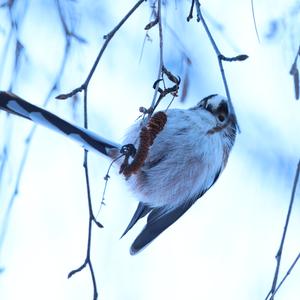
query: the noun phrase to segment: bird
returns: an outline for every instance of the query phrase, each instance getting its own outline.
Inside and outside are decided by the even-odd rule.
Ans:
[[[72,124],[44,109],[34,105],[11,93],[5,92],[0,92],[0,108],[6,111],[31,120],[36,123],[53,129],[73,139],[87,150],[92,150],[103,154],[111,159],[115,159],[120,153],[126,153],[131,145],[134,151],[127,156],[126,164],[121,166],[120,173],[133,162],[136,157],[144,157],[136,168],[124,176],[126,182],[138,200],[138,204],[135,213],[121,237],[128,233],[139,220],[147,216],[146,224],[131,245],[130,254],[135,255],[141,251],[176,221],[199,199],[208,191],[217,180],[226,166],[230,153],[236,139],[237,127],[236,117],[227,98],[218,94],[212,94],[204,98],[194,106],[188,109],[181,109],[175,108],[156,113],[156,120],[154,115],[137,120],[128,130],[122,144],[115,143],[104,138],[91,131]],[[152,131],[156,128],[151,141],[143,145],[147,133]]]

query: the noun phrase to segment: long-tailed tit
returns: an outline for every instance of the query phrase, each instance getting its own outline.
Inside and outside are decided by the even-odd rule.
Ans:
[[[236,129],[237,125],[235,115],[230,111],[227,99],[219,95],[215,94],[202,99],[196,106],[189,109],[170,109],[166,111],[166,122],[162,130],[158,133],[149,149],[147,156],[140,168],[127,178],[127,182],[137,196],[139,203],[134,215],[122,236],[126,234],[136,223],[139,219],[147,215],[147,223],[132,245],[130,250],[131,254],[136,254],[151,242],[161,233],[171,225],[187,211],[215,182],[225,167],[236,136]],[[15,95],[0,91],[0,108],[56,130],[79,142],[85,149],[100,152],[111,158],[115,157],[117,151],[122,149],[121,145],[102,138],[90,131],[71,124],[51,113],[29,103]],[[137,148],[140,142],[140,131],[145,119],[135,123],[130,129],[123,144],[133,144]]]

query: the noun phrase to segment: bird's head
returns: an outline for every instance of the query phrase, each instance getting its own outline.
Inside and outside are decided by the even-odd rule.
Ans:
[[[206,97],[201,100],[197,105],[197,107],[205,110],[212,114],[216,119],[217,119],[218,123],[224,123],[228,121],[229,115],[229,109],[228,100],[224,97],[220,95],[216,94],[214,94]]]

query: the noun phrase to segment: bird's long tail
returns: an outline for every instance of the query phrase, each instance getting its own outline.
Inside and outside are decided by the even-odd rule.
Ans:
[[[11,93],[5,92],[0,92],[0,109],[4,110],[8,112],[30,120],[37,124],[39,124],[49,128],[67,136],[78,143],[87,150],[92,150],[111,157],[111,150],[121,150],[121,145],[107,140],[103,138],[91,131],[72,124],[64,120],[52,113],[46,110],[32,104]]]

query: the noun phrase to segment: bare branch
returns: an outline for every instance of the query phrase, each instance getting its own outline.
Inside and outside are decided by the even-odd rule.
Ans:
[[[223,55],[220,51],[213,37],[212,36],[210,31],[206,23],[201,11],[201,5],[199,1],[200,0],[195,0],[197,13],[197,22],[201,21],[205,30],[205,31],[216,54],[218,59],[219,67],[221,74],[226,94],[228,100],[231,113],[235,115],[235,113],[230,94],[226,77],[225,72],[223,66],[223,61],[246,60],[245,59],[249,57],[245,55],[240,55],[234,58],[228,58]],[[238,128],[239,130],[239,126],[237,124]]]
[[[128,19],[142,3],[146,1],[147,0],[139,0],[133,7],[124,17],[117,25],[114,29],[103,37],[105,41],[87,77],[85,81],[80,87],[76,88],[72,91],[69,93],[59,95],[55,98],[60,99],[66,99],[76,94],[76,93],[84,91],[88,86],[91,79],[97,67],[99,62],[109,43],[115,34]]]
[[[102,208],[102,206],[104,206],[106,205],[105,200],[105,196],[108,184],[108,180],[110,179],[110,175],[109,175],[112,165],[124,155],[123,153],[122,155],[122,149],[125,147],[123,146],[120,150],[121,154],[115,157],[111,162],[108,168],[106,175],[104,177],[105,182],[102,194],[101,202],[97,213],[96,218],[97,218]]]
[[[5,212],[3,221],[1,225],[0,238],[0,250],[3,247],[7,231],[12,210],[14,203],[19,191],[19,188],[23,173],[24,169],[26,163],[30,148],[32,135],[28,135],[28,136],[25,140],[25,148],[21,160],[17,174],[17,177],[13,193],[12,194],[8,203],[8,207],[7,207]],[[33,134],[33,131],[31,131],[31,134]]]
[[[55,97],[56,99],[60,100],[64,100],[69,98],[72,97],[78,93],[83,91],[85,88],[85,86],[81,85],[83,86],[81,86],[66,94],[61,94]]]
[[[300,251],[297,256],[293,262],[285,275],[281,281],[278,285],[276,289],[273,294],[273,298],[274,296],[280,288],[286,279],[290,274],[293,269],[300,258]]]
[[[81,271],[86,267],[87,263],[86,259],[85,262],[79,267],[69,272],[68,276],[68,280],[70,278],[77,273]]]
[[[151,29],[153,27],[158,24],[159,20],[157,17],[156,19],[150,22],[146,25],[144,29],[147,30]]]
[[[299,100],[300,93],[299,92],[300,87],[299,72],[297,65],[298,58],[300,55],[300,44],[297,53],[295,59],[293,63],[290,71],[290,75],[292,75],[294,80],[294,84],[295,96],[296,100]]]
[[[159,28],[159,67],[158,71],[157,80],[155,81],[159,81],[161,79],[162,75],[163,65],[164,65],[163,58],[163,34],[162,29],[161,10],[161,0],[158,0],[157,17]],[[151,112],[150,115],[154,110],[155,105],[156,107],[156,101],[159,85],[158,83],[155,88],[155,90],[149,111]]]
[[[92,262],[90,258],[91,250],[92,233],[92,229],[93,221],[100,229],[104,226],[97,221],[93,213],[92,202],[90,188],[89,174],[88,163],[88,151],[84,149],[84,161],[83,165],[85,173],[86,184],[87,194],[89,213],[88,234],[86,256],[85,260],[81,267],[74,270],[69,273],[68,278],[72,277],[75,274],[83,269],[88,265],[89,267],[93,285],[93,289],[94,293],[93,299],[95,300],[98,298],[98,294],[97,285]],[[88,119],[87,102],[87,98],[88,84],[84,90],[84,128],[88,130]]]
[[[34,125],[25,139],[25,144],[22,156],[19,165],[16,178],[14,190],[9,200],[8,205],[4,214],[4,219],[1,227],[0,236],[0,249],[2,248],[4,243],[9,223],[10,217],[15,200],[18,194],[20,182],[21,182],[28,156],[32,139],[33,139],[36,129],[36,125]],[[58,90],[60,83],[62,77],[65,70],[71,48],[71,40],[75,37],[72,35],[67,33],[70,31],[67,29],[64,30],[66,42],[64,47],[64,54],[60,66],[53,83],[49,90],[48,94],[45,99],[43,106],[45,107],[49,102],[53,93]],[[63,14],[59,13],[60,20],[64,29],[66,23]],[[60,11],[59,1],[56,0],[57,9]],[[19,27],[15,24],[16,28]]]
[[[90,258],[91,248],[92,228],[92,224],[94,220],[91,203],[91,198],[89,186],[89,179],[87,161],[87,153],[88,153],[85,149],[84,154],[84,166],[87,185],[87,190],[89,209],[89,220],[88,233],[87,250],[86,257],[84,263],[78,268],[73,270],[68,274],[68,278],[70,278],[77,273],[81,271],[88,265],[89,267],[93,285],[93,299],[96,300],[98,297],[97,285],[96,282],[95,275],[91,259]]]
[[[193,17],[193,12],[194,8],[195,0],[192,0],[192,2],[189,14],[187,18],[188,23]]]
[[[104,36],[105,41],[85,81],[81,86],[75,89],[69,93],[60,95],[55,98],[60,99],[66,99],[82,91],[84,92],[84,128],[88,130],[88,119],[87,96],[89,83],[95,71],[106,48],[109,43],[115,34],[127,20],[134,12],[145,0],[139,0],[134,6],[117,25],[111,32]],[[98,298],[98,294],[96,281],[92,262],[90,258],[91,250],[92,228],[94,222],[99,228],[103,228],[102,224],[97,221],[94,215],[92,207],[92,202],[90,190],[89,176],[88,161],[88,151],[84,149],[84,162],[83,164],[85,172],[86,183],[89,213],[88,239],[87,242],[87,251],[85,261],[80,268],[74,270],[69,273],[68,278],[69,278],[86,267],[88,264],[92,279],[94,294],[93,298],[94,300]]]
[[[260,43],[260,39],[257,26],[255,15],[254,6],[254,0],[251,0],[251,4],[252,16],[254,24],[256,35],[259,43]]]
[[[15,80],[10,80],[10,85],[8,89],[10,92],[13,88],[13,84],[15,84],[20,65],[22,55],[25,56],[25,53],[23,45],[20,39],[19,33],[19,29],[21,26],[24,18],[27,12],[28,4],[28,0],[24,0],[22,3],[23,6],[21,11],[22,13],[16,19],[15,14],[15,1],[8,1],[5,6],[7,7],[9,16],[10,28],[8,36],[5,43],[2,56],[0,65],[4,67],[6,60],[7,62],[7,57],[9,53],[9,48],[12,42],[15,42],[15,52],[13,64],[13,71],[10,78]],[[3,74],[4,68],[3,67],[0,73],[0,78]]]
[[[270,299],[271,300],[275,299],[274,298],[275,292],[277,288],[277,283],[281,260],[283,248],[287,231],[293,206],[296,191],[299,178],[300,168],[300,161],[299,159],[295,176],[292,190],[291,197],[285,223],[281,240],[279,248],[276,255],[276,267],[273,279],[272,286],[268,294],[265,299],[266,300]]]
[[[219,60],[220,59],[224,61],[230,62],[237,61],[243,61],[247,59],[248,57],[248,55],[240,55],[233,57],[225,57],[224,55],[220,54],[219,56]]]

